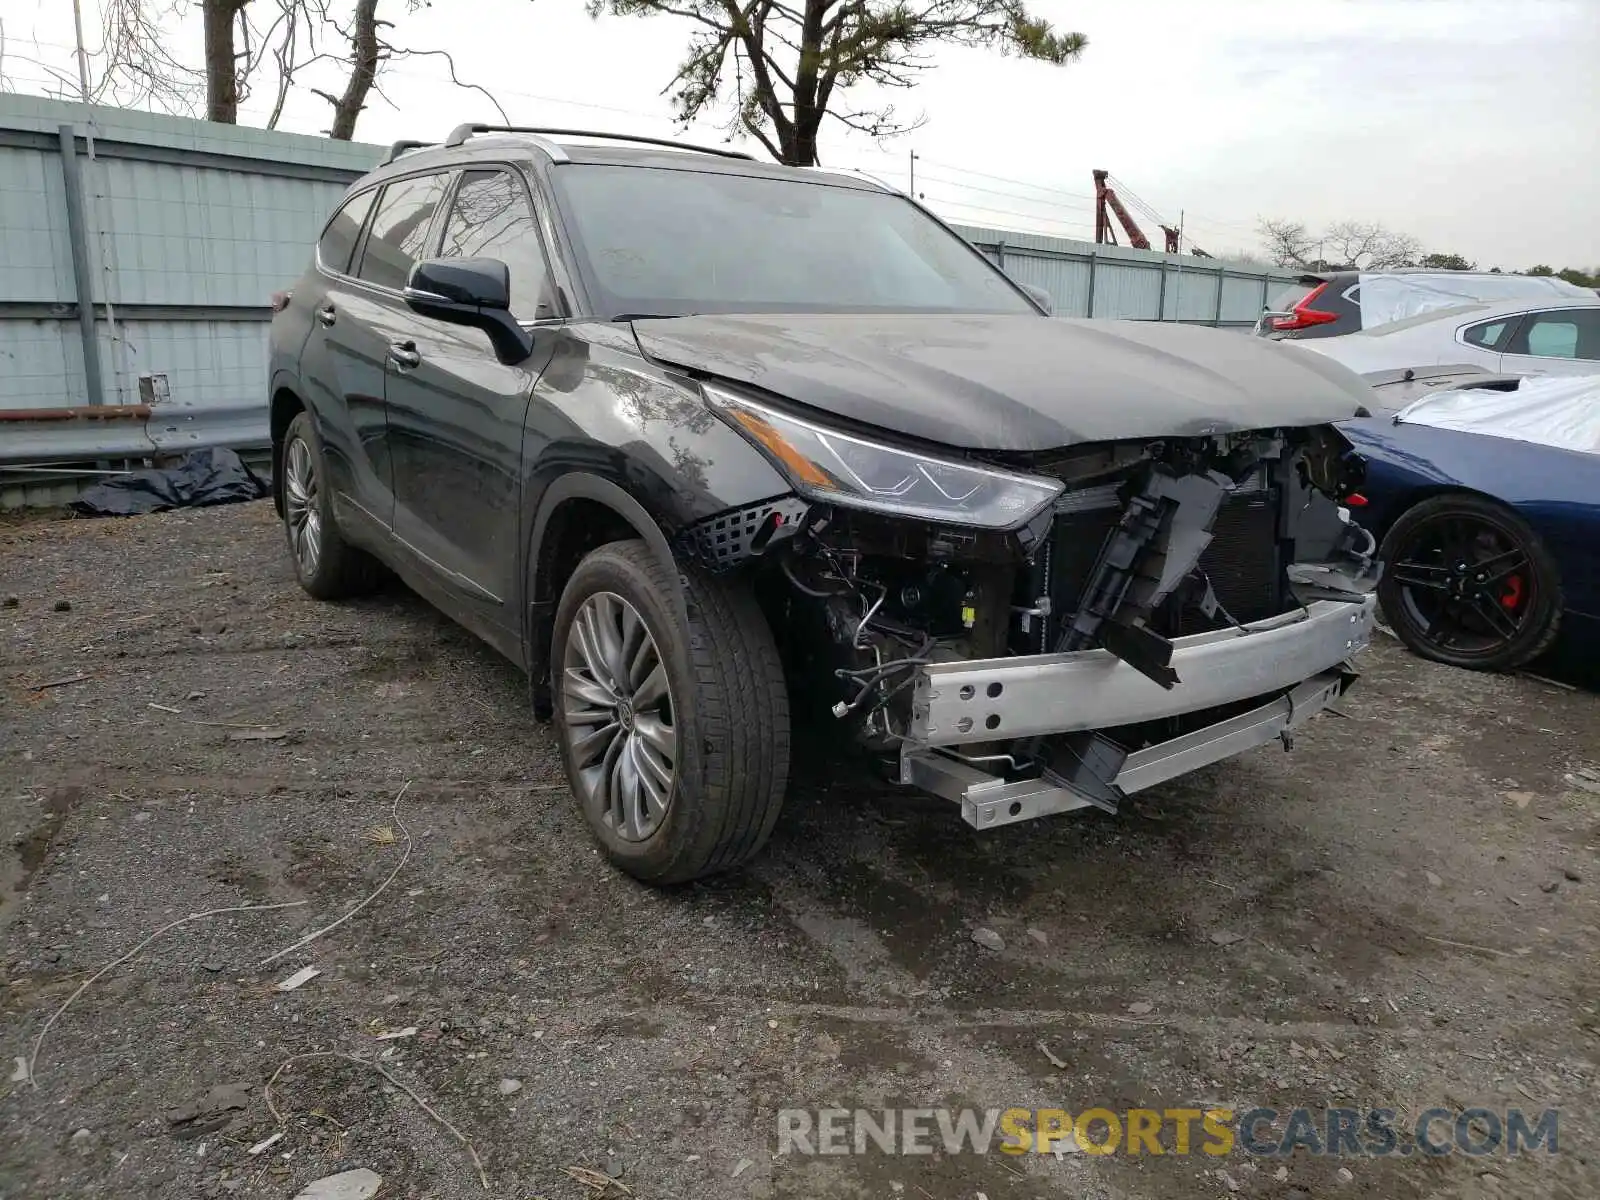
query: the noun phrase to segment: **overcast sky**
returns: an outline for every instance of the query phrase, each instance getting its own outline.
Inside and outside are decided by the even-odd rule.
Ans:
[[[904,187],[910,150],[918,153],[917,190],[950,220],[1086,238],[1092,236],[1091,168],[1107,167],[1172,224],[1184,213],[1189,238],[1214,253],[1259,248],[1253,226],[1264,215],[1318,224],[1341,219],[1373,220],[1419,236],[1427,247],[1507,268],[1600,264],[1600,0],[1047,0],[1035,12],[1091,39],[1082,61],[1059,69],[978,50],[941,49],[916,90],[891,96],[903,115],[925,115],[923,128],[882,145],[835,124],[824,127],[823,165],[866,170]],[[516,122],[674,134],[662,89],[676,69],[690,27],[672,18],[587,18],[581,0],[436,0],[431,9],[407,16],[403,0],[383,0],[398,45],[451,51],[461,76],[490,88]],[[360,141],[442,136],[458,120],[495,118],[483,96],[451,86],[440,59],[416,58],[391,66],[382,85],[393,106],[375,96],[357,128]],[[65,0],[4,0],[5,74],[17,90],[43,92],[50,78],[31,58],[71,73],[71,5]],[[313,134],[327,128],[328,105],[301,88],[279,127]],[[175,52],[199,65],[199,20],[192,15],[170,40]],[[272,98],[266,84],[243,106],[242,122],[263,124]],[[691,130],[700,140],[723,140],[717,121]],[[306,83],[338,91],[336,75],[307,75]],[[92,44],[100,0],[84,0]]]

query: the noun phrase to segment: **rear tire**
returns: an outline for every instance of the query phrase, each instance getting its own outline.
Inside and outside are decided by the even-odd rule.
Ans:
[[[557,609],[550,662],[555,724],[569,783],[594,837],[610,860],[633,877],[655,885],[682,883],[735,868],[752,858],[767,841],[780,812],[788,777],[790,749],[789,710],[782,669],[769,626],[747,586],[685,567],[679,576],[640,540],[603,545],[584,558],[566,585]],[[687,622],[671,600],[681,589],[686,603]]]
[[[286,430],[280,469],[283,475],[283,524],[296,577],[304,590],[319,600],[338,600],[368,593],[378,585],[383,574],[376,560],[344,539],[333,516],[322,445],[310,413],[300,412]]]
[[[1386,535],[1380,553],[1386,567],[1377,592],[1384,612],[1396,634],[1415,654],[1467,670],[1514,671],[1546,651],[1559,634],[1563,604],[1559,573],[1554,560],[1535,532],[1511,510],[1487,498],[1468,494],[1446,494],[1425,500],[1403,513]]]

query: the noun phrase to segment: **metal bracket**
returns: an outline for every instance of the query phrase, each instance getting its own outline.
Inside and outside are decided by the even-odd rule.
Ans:
[[[1079,609],[1058,643],[1058,651],[1080,650],[1099,644],[1164,688],[1172,688],[1180,678],[1170,666],[1171,642],[1143,626],[1143,620],[1190,574],[1211,539],[1211,527],[1233,481],[1216,471],[1178,474],[1156,463],[1147,468],[1139,491],[1131,497],[1117,527],[1111,532],[1087,581]]]

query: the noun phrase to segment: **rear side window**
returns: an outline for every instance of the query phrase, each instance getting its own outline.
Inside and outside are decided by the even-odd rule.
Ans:
[[[413,263],[426,255],[428,233],[445,191],[448,177],[445,173],[397,180],[384,188],[361,254],[358,277],[372,283],[397,290],[403,288]]]
[[[351,258],[367,215],[377,191],[370,190],[350,198],[340,209],[329,223],[319,242],[317,252],[322,265],[329,270],[342,274],[348,272]]]
[[[1469,327],[1462,334],[1463,341],[1469,345],[1488,350],[1497,350],[1503,342],[1509,330],[1514,323],[1514,318],[1503,318]]]
[[[519,320],[530,321],[556,316],[548,271],[527,190],[520,181],[504,170],[467,171],[455,196],[444,231],[440,253],[442,257],[482,257],[500,260],[509,267],[511,311]]]
[[[1549,358],[1600,360],[1600,309],[1568,309],[1533,313],[1526,319],[1507,347],[1507,353]]]

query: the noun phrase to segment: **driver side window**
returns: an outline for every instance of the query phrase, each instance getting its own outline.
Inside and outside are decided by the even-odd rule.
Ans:
[[[511,312],[520,322],[548,319],[559,315],[554,290],[526,186],[506,170],[471,170],[464,174],[452,204],[439,253],[441,257],[483,257],[497,259],[509,266]]]

